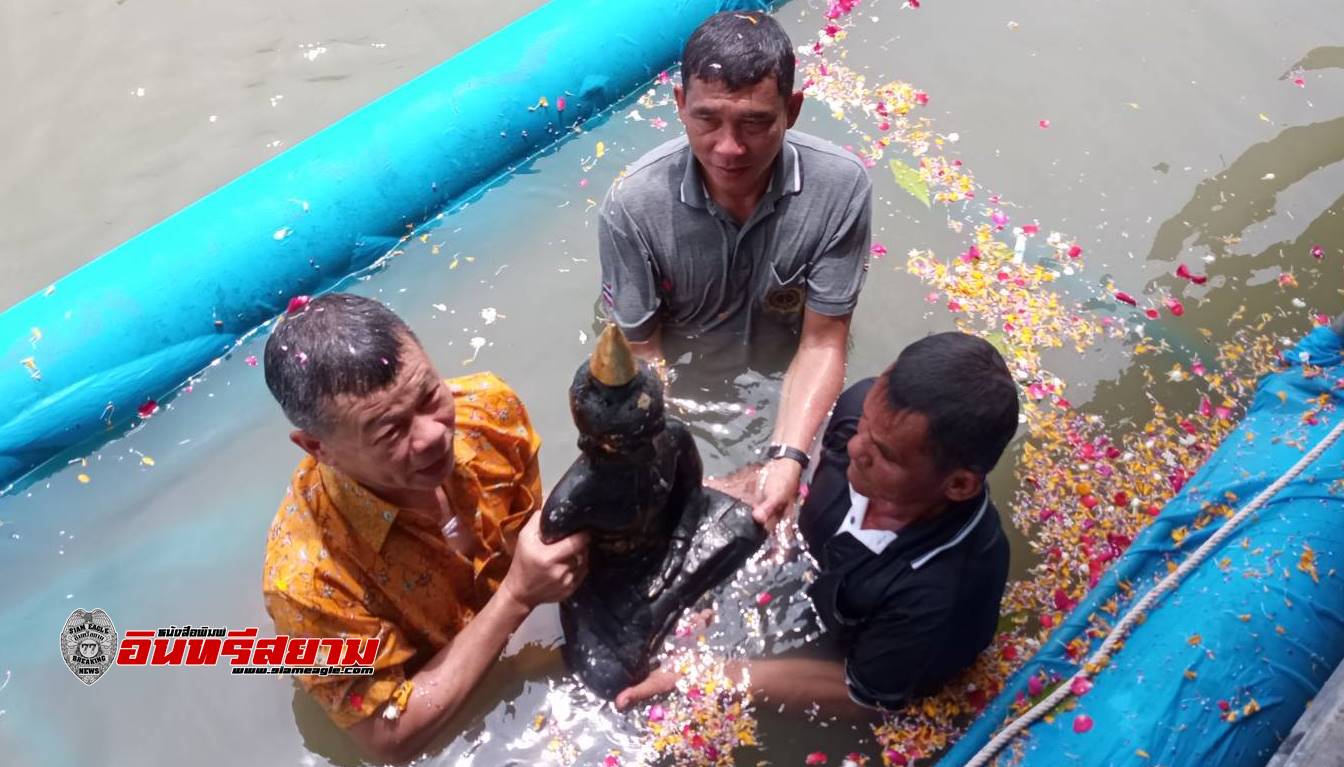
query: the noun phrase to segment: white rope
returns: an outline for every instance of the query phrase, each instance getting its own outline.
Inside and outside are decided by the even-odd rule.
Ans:
[[[1290,469],[1233,516],[1199,547],[1175,570],[1171,572],[1129,609],[1121,620],[1110,632],[1100,647],[1069,680],[1059,686],[1048,696],[1002,730],[967,763],[965,767],[984,767],[1014,738],[1067,698],[1075,681],[1090,678],[1094,670],[1099,671],[1108,660],[1113,649],[1160,598],[1177,584],[1223,542],[1246,517],[1256,511],[1294,479],[1344,434],[1344,418],[1331,431]]]

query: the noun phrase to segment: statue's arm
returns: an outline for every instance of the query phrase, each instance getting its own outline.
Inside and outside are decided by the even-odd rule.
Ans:
[[[703,504],[695,502],[702,493],[703,471],[702,461],[690,430],[678,420],[668,419],[667,430],[675,441],[677,461],[669,503],[672,508],[680,509],[681,513],[673,537],[689,541],[700,521]]]
[[[543,541],[549,544],[586,528],[587,516],[583,511],[588,507],[585,477],[589,475],[586,463],[580,456],[570,467],[552,489],[542,509],[541,536]]]
[[[675,453],[678,457],[667,507],[679,515],[671,533],[668,552],[658,576],[651,583],[647,593],[650,598],[654,597],[671,583],[683,566],[687,552],[699,525],[705,504],[701,488],[703,476],[703,466],[691,432],[680,422],[669,418],[667,429],[674,441]]]

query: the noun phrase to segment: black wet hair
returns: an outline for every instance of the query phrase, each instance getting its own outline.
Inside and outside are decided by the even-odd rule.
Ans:
[[[325,408],[331,399],[343,395],[361,397],[387,388],[398,377],[405,343],[419,343],[410,328],[393,312],[378,301],[354,294],[332,293],[315,298],[281,318],[265,344],[264,369],[267,386],[294,427],[319,435],[328,425]]]
[[[768,14],[761,12],[721,12],[710,17],[697,28],[687,42],[682,55],[682,87],[689,89],[692,77],[708,82],[721,82],[730,90],[735,91],[752,86],[770,76],[775,77],[779,92],[787,101],[793,91],[795,58],[791,40],[780,24]]]
[[[928,336],[907,346],[883,375],[887,406],[896,412],[909,410],[923,414],[928,420],[928,441],[936,467],[943,472],[964,468],[984,476],[992,469],[1015,434],[1018,424],[1019,405],[1016,385],[1002,356],[990,343],[978,337],[958,332],[946,332]]]

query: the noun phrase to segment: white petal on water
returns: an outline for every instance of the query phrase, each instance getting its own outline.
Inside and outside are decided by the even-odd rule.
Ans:
[[[582,344],[586,344],[588,337],[585,331],[580,330],[578,336],[579,334],[579,342]]]
[[[493,324],[500,315],[494,307],[487,307],[481,310],[480,314],[486,325]]]
[[[279,241],[283,240],[291,234],[293,230],[289,227],[281,227],[272,234],[274,240]]]
[[[448,308],[446,304],[440,303],[431,304],[433,308],[440,312],[447,312]]]
[[[487,342],[485,338],[477,336],[470,339],[470,345],[474,351],[471,358],[464,361],[464,364],[468,364],[475,361],[477,359],[480,349],[484,347]]]

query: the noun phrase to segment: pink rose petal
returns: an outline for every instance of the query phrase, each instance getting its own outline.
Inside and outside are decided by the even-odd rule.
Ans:
[[[1073,720],[1073,729],[1075,733],[1083,734],[1091,730],[1094,724],[1092,718],[1088,715],[1084,714],[1080,714]]]
[[[1092,689],[1093,683],[1088,679],[1084,677],[1076,677],[1070,685],[1070,692],[1075,696],[1083,696]]]
[[[1185,264],[1180,264],[1177,269],[1176,275],[1197,285],[1202,285],[1206,283],[1208,278],[1204,275],[1198,275],[1191,272]]]

